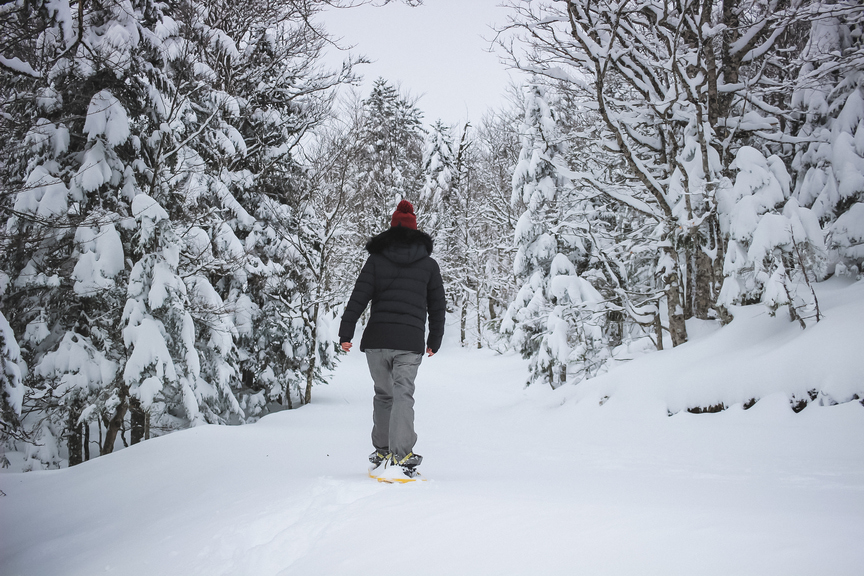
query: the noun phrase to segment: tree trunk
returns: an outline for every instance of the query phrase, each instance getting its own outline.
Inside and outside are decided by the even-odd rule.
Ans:
[[[131,426],[130,437],[130,441],[133,446],[143,440],[145,435],[145,414],[140,402],[137,398],[133,397],[129,399],[130,422]]]
[[[718,74],[716,62],[716,57],[713,51],[713,43],[709,40],[706,47],[703,47],[703,58],[705,62],[705,68],[707,76],[707,90],[705,94],[707,101],[708,121],[710,126],[716,127],[720,116],[718,92]],[[712,0],[704,0],[702,10],[702,19],[699,26],[710,26],[710,21],[712,10]]]
[[[606,336],[609,348],[614,348],[620,345],[623,341],[625,314],[619,310],[614,310],[607,313],[606,317],[607,327],[607,331]],[[616,299],[615,303],[620,305],[620,299]]]
[[[314,376],[317,365],[317,338],[319,305],[317,303],[313,309],[311,332],[311,338],[308,367],[306,373],[306,384],[304,400],[304,404],[309,404],[311,400],[312,387],[314,382]]]
[[[287,385],[283,397],[283,404],[286,405],[289,410],[293,410],[293,403],[291,397],[291,392],[290,385]]]
[[[734,49],[742,34],[740,25],[739,10],[739,0],[722,0],[722,19],[718,24],[723,26],[723,33],[720,37],[719,55],[720,59],[720,68],[724,84],[731,85],[738,83],[739,77],[740,60],[746,52]],[[716,111],[717,117],[721,118],[729,113],[735,94],[731,91],[718,92]],[[716,132],[714,138],[722,143],[729,135],[729,128],[724,124],[718,123],[712,124]],[[721,156],[721,163],[728,171],[732,159]]]
[[[89,461],[90,457],[90,449],[89,445],[90,439],[90,426],[89,422],[83,422],[84,430],[83,448],[84,452],[84,461]]]
[[[83,425],[78,422],[80,414],[80,410],[74,409],[70,411],[69,418],[67,425],[67,442],[69,458],[68,461],[68,466],[71,467],[83,462],[82,453]]]
[[[695,279],[696,275],[695,268],[695,258],[688,255],[685,259],[686,266],[685,271],[685,282],[683,288],[683,300],[682,305],[684,318],[689,318],[693,317],[693,303],[695,299],[695,288],[696,284]]]
[[[716,291],[718,294],[724,278],[723,268],[725,260],[725,256],[727,248],[726,240],[720,227],[719,218],[714,217],[710,219],[711,227],[711,234],[713,242],[712,248],[715,254],[712,264],[713,268],[712,275],[715,280],[716,286]]]
[[[675,347],[686,342],[687,337],[684,312],[681,303],[680,269],[678,256],[674,249],[670,246],[665,246],[664,250],[668,258],[671,262],[673,266],[673,270],[667,270],[663,278],[667,302],[669,322],[669,330],[673,347]]]
[[[308,365],[306,371],[306,383],[303,401],[304,405],[311,403],[312,384],[313,386],[314,378],[315,364],[316,356],[314,352],[314,348],[315,344],[313,339],[313,348],[312,352],[308,358]]]
[[[113,452],[115,442],[116,438],[122,427],[126,412],[128,408],[128,404],[124,395],[111,420],[106,423],[106,432],[104,442],[102,449],[102,454],[109,454]]]
[[[694,296],[693,314],[696,318],[703,319],[709,319],[709,313],[713,306],[714,302],[713,277],[713,263],[710,258],[701,248],[696,247],[695,259]]]
[[[304,404],[307,404],[311,402],[311,397],[312,387],[314,380],[314,373],[316,365],[316,357],[314,353],[313,354],[309,361],[309,366],[307,370],[306,377],[306,384],[304,400]]]
[[[664,349],[663,338],[663,331],[661,318],[659,310],[655,313],[654,322],[654,326],[656,338],[656,347],[658,351],[662,351]]]
[[[460,342],[463,347],[465,345],[466,337],[467,308],[468,306],[468,293],[463,293],[462,301],[461,305],[460,322]]]
[[[87,462],[90,458],[90,422],[84,422],[84,461]]]
[[[673,347],[675,347],[686,342],[687,338],[685,319],[681,305],[680,290],[677,274],[672,274],[667,277],[666,293],[669,321],[669,330]]]
[[[477,321],[477,348],[480,349],[482,348],[482,335],[481,312],[480,314],[481,307],[481,303],[480,292],[479,289],[476,293],[476,299]]]
[[[566,383],[567,375],[567,366],[564,364],[559,364],[550,365],[549,374],[550,372],[550,384],[553,389],[557,389]]]

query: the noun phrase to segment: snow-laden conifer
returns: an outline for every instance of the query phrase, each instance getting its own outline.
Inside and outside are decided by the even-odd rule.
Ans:
[[[422,156],[424,136],[421,124],[422,113],[411,100],[383,78],[379,78],[374,84],[371,93],[362,103],[362,123],[359,128],[358,141],[358,189],[360,193],[356,207],[362,216],[360,220],[359,237],[365,240],[389,226],[390,218],[395,207],[402,198],[417,203],[422,184]]]
[[[13,435],[20,429],[20,420],[24,394],[23,376],[21,367],[20,348],[11,327],[4,315],[0,311],[0,385],[0,427],[4,435]]]
[[[730,237],[724,265],[725,278],[718,302],[724,306],[761,301],[773,312],[787,305],[791,318],[804,324],[807,319],[818,320],[818,304],[810,284],[824,277],[824,243],[822,230],[814,213],[790,197],[790,178],[781,159],[774,154],[766,159],[757,149],[745,146],[738,151],[733,167],[738,171],[733,187],[718,191],[718,203],[722,216],[721,227]]]
[[[586,333],[583,324],[586,318],[591,321],[590,307],[603,299],[588,282],[579,277],[574,262],[585,257],[585,246],[569,229],[566,212],[572,204],[572,184],[562,173],[566,171],[564,146],[554,113],[547,102],[544,89],[535,82],[526,89],[522,148],[512,179],[512,203],[525,208],[515,227],[515,246],[514,271],[522,283],[515,301],[511,303],[501,323],[501,330],[511,338],[511,344],[526,357],[530,357],[532,380],[557,387],[567,382],[569,367],[589,340],[600,336],[599,331],[590,330]]]
[[[826,228],[828,245],[834,254],[838,273],[860,274],[864,260],[864,161],[864,43],[860,31],[864,16],[864,8],[854,3],[830,3],[815,3],[812,8],[814,17],[810,26],[808,41],[801,55],[802,64],[792,99],[793,110],[799,115],[802,124],[797,134],[804,144],[799,146],[792,163],[797,172],[795,196],[802,206],[810,207]]]
[[[23,30],[17,52],[32,68],[2,66],[4,117],[19,119],[2,126],[4,151],[10,159],[0,169],[15,193],[6,199],[14,214],[7,222],[1,261],[9,285],[2,295],[4,310],[21,347],[21,356],[33,368],[24,378],[27,419],[22,424],[42,447],[31,452],[34,467],[87,460],[91,443],[103,453],[128,442],[124,430],[131,429],[130,442],[199,422],[242,422],[261,416],[270,400],[260,393],[272,379],[306,380],[304,355],[268,369],[257,361],[288,341],[289,328],[280,324],[262,346],[261,309],[272,298],[267,287],[286,286],[292,291],[291,275],[303,276],[307,263],[296,257],[296,246],[266,253],[256,239],[296,235],[307,214],[293,194],[304,178],[293,155],[300,138],[327,113],[333,87],[350,77],[350,63],[333,73],[314,66],[327,37],[311,29],[311,18],[321,4],[251,2],[231,5],[120,0],[79,6],[81,19],[64,2],[28,3],[3,12],[4,16],[35,24]],[[295,290],[286,301],[292,315],[306,314]],[[316,336],[308,330],[297,338],[297,351]],[[286,403],[282,395],[269,408]]]
[[[450,129],[439,119],[432,127],[427,136],[423,152],[423,172],[425,180],[420,195],[418,225],[435,239],[438,240],[438,233],[450,223],[449,213],[451,190],[453,184],[455,153]]]
[[[91,425],[105,426],[115,415],[114,399],[123,396],[123,384],[116,376],[125,356],[120,320],[128,277],[127,256],[132,231],[124,226],[129,217],[128,191],[143,164],[135,161],[141,145],[140,131],[147,132],[149,119],[132,126],[149,94],[147,83],[160,76],[152,29],[161,19],[161,12],[147,2],[109,2],[87,7],[76,20],[62,1],[43,11],[33,5],[34,36],[20,48],[31,59],[37,47],[46,58],[38,60],[39,78],[31,83],[32,98],[19,99],[18,106],[27,107],[33,122],[20,139],[12,138],[8,146],[25,145],[10,168],[9,181],[22,183],[13,202],[19,209],[6,225],[11,241],[3,265],[13,279],[4,301],[16,307],[10,323],[25,334],[23,354],[33,368],[27,378],[28,427],[34,430],[34,442],[64,442],[66,449],[46,445],[30,455],[47,457],[33,467],[58,464],[62,451],[71,466],[89,457]]]
[[[155,409],[188,425],[199,420],[199,380],[201,364],[195,345],[195,329],[193,320],[187,309],[188,298],[186,285],[178,273],[181,245],[167,213],[156,200],[145,194],[138,194],[132,202],[133,216],[140,226],[135,254],[137,258],[130,274],[127,299],[123,312],[123,336],[128,352],[122,375],[130,396],[135,399],[145,413]],[[126,402],[127,398],[119,396],[117,402]],[[181,408],[181,412],[171,413],[174,408]]]

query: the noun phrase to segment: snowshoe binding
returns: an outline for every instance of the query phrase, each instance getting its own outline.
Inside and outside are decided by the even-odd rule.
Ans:
[[[389,450],[383,449],[377,449],[369,456],[369,460],[373,467],[377,467],[385,460],[391,457]]]
[[[370,464],[368,471],[369,476],[373,478],[377,478],[379,474],[385,470],[392,458],[392,454],[388,451],[382,450],[377,450],[368,456]]]
[[[415,468],[422,462],[422,456],[410,453],[408,455],[400,458],[389,453],[377,466],[370,467],[369,476],[376,479],[380,482],[393,483],[406,483],[420,480],[426,481]]]

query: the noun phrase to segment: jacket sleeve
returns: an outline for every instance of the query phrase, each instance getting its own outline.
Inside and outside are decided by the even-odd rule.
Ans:
[[[340,343],[349,342],[353,339],[357,320],[366,308],[374,293],[374,264],[371,255],[365,263],[359,275],[342,317],[339,332]]]
[[[443,337],[445,324],[446,302],[445,293],[438,263],[433,260],[434,265],[427,288],[427,307],[429,319],[429,332],[427,340],[427,346],[434,354],[439,350]]]

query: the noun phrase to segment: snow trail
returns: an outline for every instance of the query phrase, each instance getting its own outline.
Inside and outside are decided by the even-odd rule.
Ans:
[[[7,575],[271,575],[364,574],[393,570],[424,574],[767,575],[859,575],[864,569],[864,447],[864,408],[856,402],[830,407],[809,407],[796,416],[785,398],[768,396],[747,412],[737,406],[718,414],[668,416],[664,406],[623,402],[576,402],[572,392],[523,387],[528,365],[516,356],[461,348],[453,339],[459,327],[450,325],[443,350],[420,366],[416,396],[417,452],[426,457],[422,469],[430,482],[387,486],[365,477],[365,457],[370,451],[372,389],[363,354],[355,350],[344,358],[330,385],[316,388],[311,406],[266,417],[257,424],[239,427],[203,426],[155,439],[71,469],[0,476],[0,573]]]

